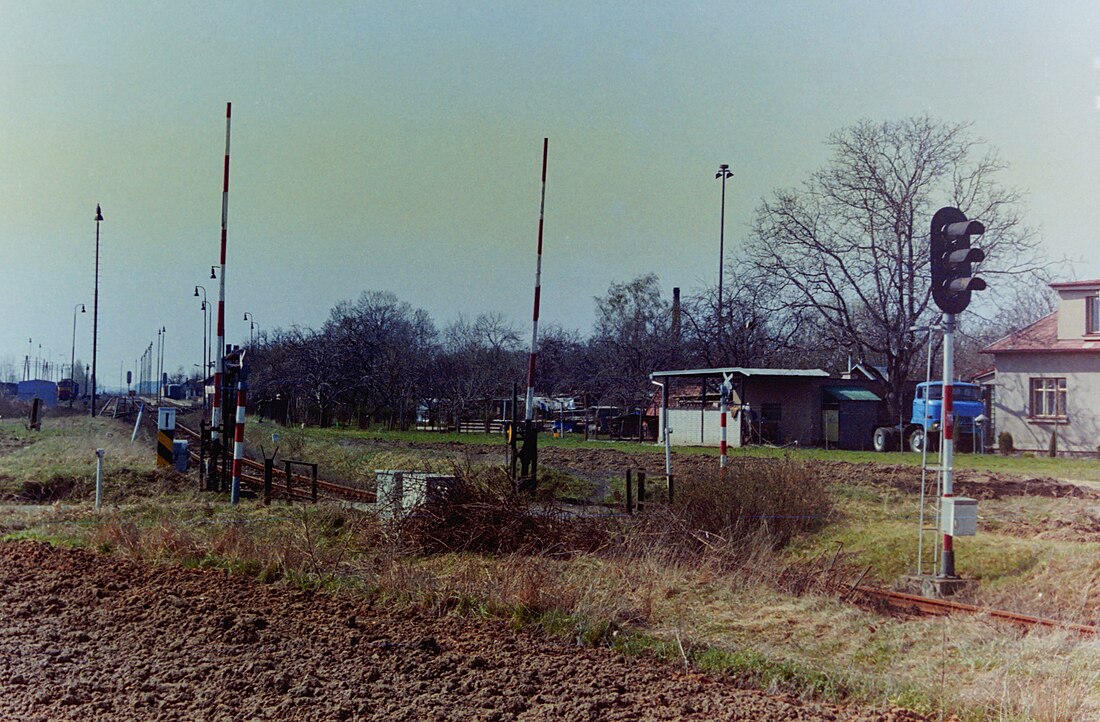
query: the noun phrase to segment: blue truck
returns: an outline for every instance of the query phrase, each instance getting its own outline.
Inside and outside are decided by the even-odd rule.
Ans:
[[[943,383],[938,381],[918,384],[913,398],[911,419],[907,424],[875,428],[872,447],[877,451],[883,452],[905,447],[915,452],[921,452],[926,441],[930,442],[929,450],[937,448],[942,425]],[[980,386],[956,381],[953,385],[953,403],[954,437],[960,449],[973,449],[976,431],[975,420],[985,412]]]

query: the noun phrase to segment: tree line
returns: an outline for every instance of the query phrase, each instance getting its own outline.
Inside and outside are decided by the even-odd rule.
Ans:
[[[1037,234],[1025,223],[1020,191],[1000,182],[1007,164],[965,124],[920,117],[886,122],[862,121],[833,133],[826,142],[830,154],[824,166],[797,187],[777,190],[758,203],[748,237],[734,247],[721,300],[713,286],[685,293],[676,311],[654,273],[611,283],[605,295],[595,298],[596,321],[590,333],[550,326],[539,333],[537,392],[541,395],[587,395],[589,403],[629,409],[646,406],[653,393],[647,374],[658,369],[724,366],[822,368],[835,371],[853,361],[884,367],[889,380],[886,399],[894,409],[903,404],[905,383],[923,374],[929,339],[937,353],[936,335],[927,329],[940,315],[930,300],[928,242],[930,218],[938,206],[953,205],[985,223],[988,232],[978,241],[988,255],[980,270],[991,285],[960,320],[959,368],[976,372],[991,362],[977,352],[986,344],[1054,309],[1047,283],[1058,265],[1043,255]],[[524,388],[528,337],[499,313],[457,318],[440,329],[428,313],[386,292],[366,291],[357,300],[338,303],[320,329],[297,327],[266,334],[249,353],[254,397],[293,408],[295,421],[379,423],[405,428],[415,421],[418,409],[429,408],[445,423],[480,418],[491,399],[510,398],[514,383]]]

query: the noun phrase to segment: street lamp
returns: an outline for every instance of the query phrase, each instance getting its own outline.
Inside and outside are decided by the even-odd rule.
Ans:
[[[249,349],[251,350],[254,343],[254,328],[255,330],[254,318],[251,312],[245,312],[244,315],[243,320],[250,322],[250,338]]]
[[[203,409],[205,409],[207,404],[206,393],[206,378],[208,365],[207,361],[208,347],[208,330],[207,321],[208,317],[206,291],[205,287],[200,285],[195,285],[194,297],[200,297],[199,291],[202,290],[202,296],[201,309],[203,316],[203,350],[202,363],[200,371],[200,381],[202,385],[203,395]]]
[[[156,384],[157,390],[158,405],[163,395],[163,377],[164,355],[164,345],[166,334],[166,327],[162,326],[158,331],[157,350]]]
[[[733,173],[729,169],[728,164],[721,164],[715,176],[716,179],[721,179],[721,206],[720,229],[720,253],[718,295],[718,328],[717,335],[719,343],[718,353],[722,354],[721,344],[723,317],[723,285],[724,263],[724,228],[725,194],[726,180],[733,177]]]
[[[74,306],[72,344],[70,368],[70,390],[69,405],[72,409],[75,392],[75,341],[76,331],[77,309],[79,308],[80,313],[86,313],[85,306],[82,302]]]
[[[100,234],[100,223],[104,220],[100,205],[97,204],[95,220],[96,226],[95,267],[94,290],[93,319],[93,348],[91,368],[91,415],[94,419],[96,413],[96,375],[97,353],[98,313],[99,262]]]

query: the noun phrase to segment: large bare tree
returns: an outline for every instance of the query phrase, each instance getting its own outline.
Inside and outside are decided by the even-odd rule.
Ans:
[[[970,124],[944,122],[927,117],[882,122],[863,121],[833,133],[827,141],[831,152],[828,163],[797,188],[780,190],[757,206],[749,254],[759,276],[771,280],[769,293],[760,295],[760,303],[774,311],[811,312],[820,316],[826,339],[840,353],[884,365],[890,374],[890,401],[896,410],[927,335],[909,329],[935,320],[939,312],[930,300],[928,239],[930,220],[937,207],[951,205],[984,222],[988,230],[979,243],[988,255],[980,270],[995,290],[998,275],[1034,272],[1041,268],[1036,237],[1021,220],[1020,193],[997,182],[1004,165],[996,151],[970,133]],[[985,294],[986,303],[996,293]]]

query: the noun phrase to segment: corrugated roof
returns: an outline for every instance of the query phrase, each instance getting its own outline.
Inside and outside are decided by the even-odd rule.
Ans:
[[[1026,327],[995,342],[981,351],[985,353],[1064,353],[1073,352],[1100,353],[1100,340],[1072,339],[1057,339],[1057,312],[1053,312]]]
[[[721,367],[721,368],[656,371],[650,374],[651,378],[664,377],[715,377],[720,378],[725,374],[747,377],[754,376],[812,377],[821,378],[829,378],[829,373],[820,369],[778,369],[731,367]]]
[[[825,396],[834,400],[841,401],[881,401],[882,399],[870,390],[860,387],[831,386],[827,386],[822,389]]]

